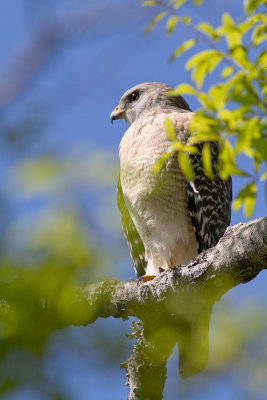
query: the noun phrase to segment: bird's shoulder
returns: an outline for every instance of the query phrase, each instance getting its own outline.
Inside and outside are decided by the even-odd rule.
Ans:
[[[166,118],[169,118],[172,122],[177,134],[177,138],[186,141],[189,135],[189,122],[195,113],[179,109],[168,109],[164,110],[156,108],[145,112],[137,119],[133,122],[123,135],[120,145],[120,151],[128,151],[129,147],[142,144],[143,143],[151,143],[154,141],[167,141],[167,137],[165,125]]]
[[[144,127],[151,125],[158,125],[162,128],[166,118],[170,118],[173,122],[174,125],[183,123],[188,124],[194,113],[190,111],[170,107],[165,109],[159,108],[154,108],[150,110],[143,112],[132,124],[129,129],[141,129]]]

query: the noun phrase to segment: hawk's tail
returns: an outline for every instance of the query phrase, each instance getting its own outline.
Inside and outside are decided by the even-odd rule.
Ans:
[[[181,377],[185,379],[196,374],[204,369],[208,361],[209,353],[209,325],[212,308],[212,306],[210,306],[197,315],[197,317],[192,318],[189,322],[183,329],[179,330],[178,338],[179,348],[179,372]]]

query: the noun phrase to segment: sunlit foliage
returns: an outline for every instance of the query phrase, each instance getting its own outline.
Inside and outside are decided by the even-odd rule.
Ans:
[[[183,14],[182,7],[188,0],[175,0],[171,1],[144,1],[143,6],[157,6],[163,9],[146,28],[147,33],[163,18],[167,18],[166,25],[167,34],[173,34],[178,24],[182,24],[192,37],[179,45],[169,59],[173,61],[190,49],[194,49],[196,45],[201,44],[204,49],[191,55],[185,65],[185,69],[191,71],[191,77],[192,83],[181,83],[170,94],[195,96],[201,107],[197,112],[191,123],[191,129],[194,134],[190,140],[188,152],[192,152],[192,145],[202,142],[218,141],[220,149],[218,168],[220,176],[225,180],[231,175],[244,176],[245,182],[234,203],[235,210],[243,206],[245,216],[250,217],[253,211],[257,194],[257,184],[259,180],[266,181],[267,177],[266,169],[267,155],[267,81],[266,77],[267,57],[267,25],[266,0],[244,0],[244,14],[236,22],[226,11],[221,18],[221,25],[215,27],[206,22],[195,24],[190,16]],[[180,149],[174,140],[170,148],[169,155],[178,151],[178,156],[182,170],[188,178],[193,176],[185,149]],[[209,149],[208,144],[203,147],[203,162],[206,175],[212,180],[212,173],[209,158]],[[208,74],[216,73],[217,81],[215,85],[209,86],[204,84]],[[239,167],[240,155],[249,159],[246,169]],[[158,168],[164,163],[167,157],[164,156],[158,164]],[[194,1],[195,5],[199,5],[203,1]],[[171,131],[166,127],[167,132]]]

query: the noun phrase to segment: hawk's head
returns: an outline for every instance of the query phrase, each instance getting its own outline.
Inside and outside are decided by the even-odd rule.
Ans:
[[[168,91],[173,89],[168,85],[163,83],[151,82],[146,82],[135,86],[124,93],[120,100],[118,106],[113,111],[110,116],[111,123],[112,122],[117,119],[125,119],[131,125],[143,112],[158,108],[162,111],[172,108],[190,111],[189,106],[182,96],[168,96]]]

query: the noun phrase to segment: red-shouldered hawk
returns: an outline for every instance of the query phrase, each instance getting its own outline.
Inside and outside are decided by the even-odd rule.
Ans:
[[[193,114],[185,100],[180,96],[168,96],[167,92],[172,88],[164,83],[141,83],[127,91],[122,97],[119,104],[111,114],[111,121],[122,118],[126,119],[131,125],[122,138],[120,145],[120,178],[118,184],[118,204],[121,215],[123,229],[126,236],[137,277],[148,275],[157,275],[165,269],[187,263],[191,260],[200,252],[216,244],[230,222],[232,190],[231,178],[225,181],[220,178],[215,168],[218,158],[218,144],[214,142],[210,144],[215,180],[210,180],[203,172],[201,152],[190,156],[191,162],[195,172],[195,178],[193,182],[187,181],[180,169],[175,155],[171,157],[159,173],[152,173],[153,166],[161,155],[166,152],[170,144],[164,126],[164,122],[168,116],[172,121],[177,133],[177,139],[186,144],[190,134],[188,126]]]
[[[197,254],[216,244],[230,222],[231,210],[232,188],[231,178],[225,181],[220,178],[216,169],[218,158],[218,142],[210,142],[213,169],[215,179],[211,180],[204,174],[201,151],[193,155],[189,155],[195,174],[194,181],[187,181],[179,167],[177,155],[171,156],[159,173],[153,173],[153,167],[161,155],[166,152],[171,143],[167,136],[164,123],[167,117],[171,119],[177,134],[177,140],[186,143],[190,136],[189,127],[189,122],[193,115],[186,101],[180,96],[168,96],[167,92],[173,88],[163,83],[142,83],[128,90],[121,98],[119,104],[110,115],[111,121],[123,118],[131,125],[120,142],[120,178],[118,184],[118,205],[121,215],[123,230],[126,236],[137,277],[145,276],[144,280],[152,278],[166,269],[184,264],[194,259]]]

